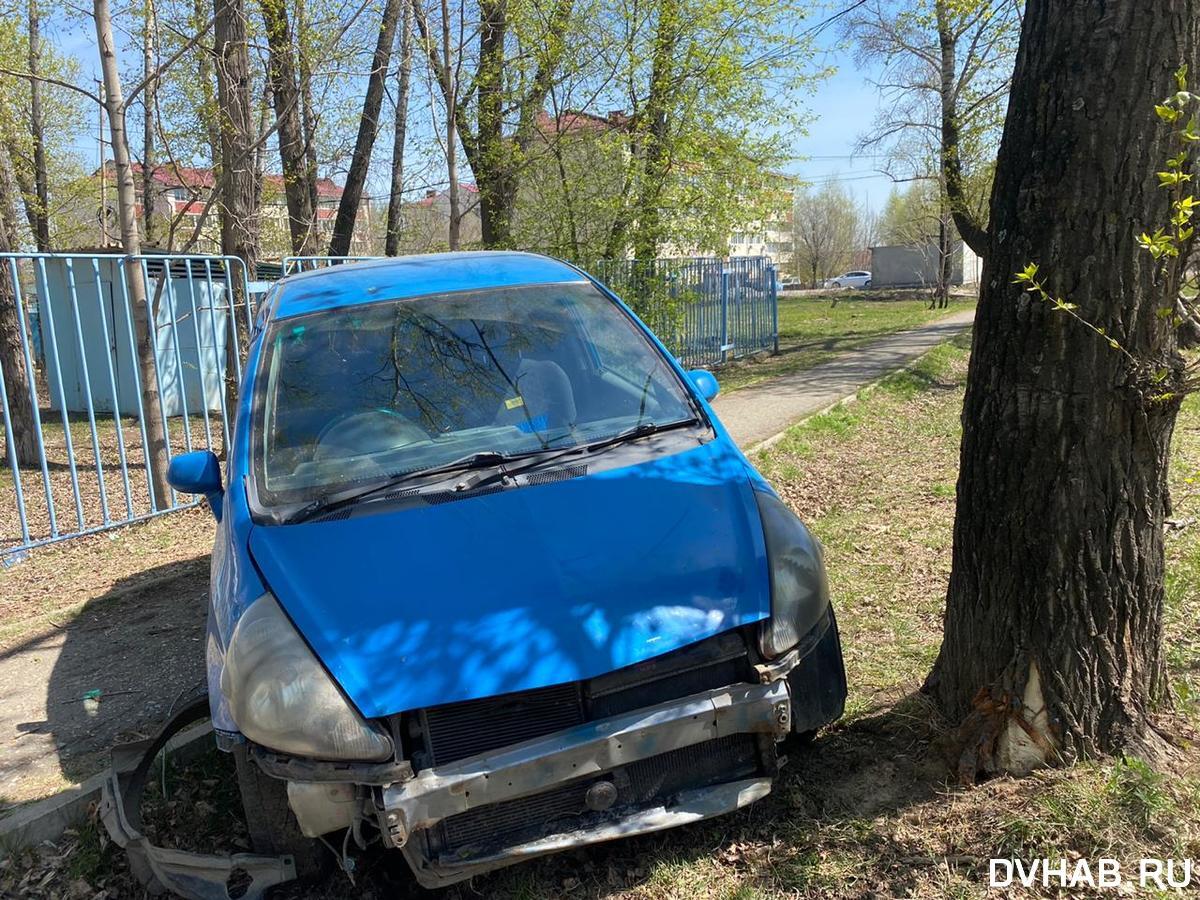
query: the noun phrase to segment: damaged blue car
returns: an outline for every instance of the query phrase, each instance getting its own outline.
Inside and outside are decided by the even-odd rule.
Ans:
[[[847,688],[820,545],[740,452],[707,404],[718,392],[711,373],[685,370],[616,296],[582,271],[556,260],[517,252],[431,255],[341,266],[282,279],[264,301],[254,330],[225,478],[212,453],[187,453],[172,460],[170,479],[176,491],[205,494],[219,523],[214,550],[207,646],[210,714],[219,745],[235,755],[255,853],[220,862],[150,855],[148,863],[163,885],[198,896],[236,880],[243,895],[314,869],[329,846],[344,855],[375,841],[403,853],[421,885],[434,888],[555,851],[664,829],[739,809],[770,792],[789,736],[806,736],[840,716]],[[123,816],[116,778],[108,818]]]

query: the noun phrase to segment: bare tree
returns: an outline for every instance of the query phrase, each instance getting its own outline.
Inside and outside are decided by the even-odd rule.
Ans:
[[[399,59],[395,105],[393,150],[392,154],[390,187],[385,236],[385,255],[394,256],[398,254],[402,225],[404,166],[404,154],[407,135],[407,123],[412,67],[412,45],[413,17],[412,0],[402,0],[403,7],[400,25]]]
[[[126,282],[135,325],[136,350],[141,378],[142,415],[147,437],[152,509],[165,509],[170,493],[166,477],[169,455],[157,386],[156,369],[157,361],[153,311],[148,300],[143,272],[136,258],[142,253],[136,214],[137,199],[126,128],[126,100],[123,95],[108,0],[94,0],[94,19],[105,92],[103,102],[106,111],[116,174],[117,208],[123,250],[126,255]]]
[[[277,125],[279,154],[283,173],[285,198],[288,210],[289,234],[293,253],[297,255],[311,254],[315,249],[315,226],[316,170],[309,163],[302,120],[301,90],[296,73],[294,41],[284,0],[260,0],[268,47],[268,76]]]
[[[875,82],[884,100],[874,128],[860,139],[860,148],[888,156],[887,172],[898,180],[936,178],[944,188],[949,213],[965,243],[981,255],[985,238],[986,189],[979,183],[991,176],[987,162],[1002,124],[1019,21],[1019,5],[1012,0],[919,0],[910,4],[896,4],[888,0],[867,0],[847,20],[846,33],[863,62],[883,63],[883,73]]]
[[[143,107],[142,203],[145,240],[154,244],[155,194],[154,184],[156,164],[154,151],[155,129],[156,89],[155,32],[157,27],[154,0],[145,0],[143,30]]]
[[[341,256],[349,254],[374,144],[379,131],[379,118],[388,68],[401,8],[402,0],[386,0],[364,98],[363,109],[356,141],[343,192],[338,207],[329,249],[330,255]]]
[[[853,199],[835,182],[830,182],[816,191],[802,189],[795,195],[793,220],[794,242],[794,263],[798,275],[806,271],[811,287],[818,287],[824,278],[834,275],[851,260],[853,251],[858,248],[856,242],[859,232],[859,215]]]

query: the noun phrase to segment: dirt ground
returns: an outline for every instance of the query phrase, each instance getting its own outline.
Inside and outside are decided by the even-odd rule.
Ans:
[[[138,736],[165,720],[172,706],[202,687],[204,626],[207,613],[208,557],[213,531],[208,510],[193,509],[114,531],[40,549],[28,558],[0,572],[0,784],[0,816],[15,805],[52,794],[99,771],[107,764],[108,750],[119,736]]]

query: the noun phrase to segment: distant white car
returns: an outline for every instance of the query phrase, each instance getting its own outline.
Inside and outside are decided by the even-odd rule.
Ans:
[[[870,288],[872,279],[871,272],[867,271],[852,271],[824,281],[824,287],[828,289],[841,289],[846,288],[859,289]]]

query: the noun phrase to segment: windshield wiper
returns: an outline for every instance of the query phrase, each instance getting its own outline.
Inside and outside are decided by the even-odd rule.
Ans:
[[[473,490],[501,480],[511,480],[529,470],[537,468],[564,456],[588,454],[666,431],[699,424],[700,419],[692,418],[663,424],[643,423],[609,437],[548,452],[537,452],[527,455],[531,457],[520,466],[503,466],[496,472],[471,476],[455,487],[456,491]]]
[[[325,495],[306,504],[284,519],[287,524],[296,524],[371,498],[395,489],[398,485],[413,479],[471,469],[501,466],[507,462],[524,458],[527,454],[508,454],[495,451],[483,451],[470,454],[443,464],[421,468],[400,473],[368,487],[350,489]]]
[[[510,454],[493,451],[481,451],[441,464],[400,473],[370,487],[349,489],[323,496],[303,506],[283,520],[288,524],[297,524],[379,496],[395,489],[398,485],[414,479],[468,470],[489,468],[497,471],[465,479],[454,487],[454,491],[469,491],[501,480],[510,480],[527,471],[566,456],[587,454],[663,432],[697,424],[701,420],[693,418],[658,425],[652,422],[643,423],[609,437],[564,448]],[[518,461],[524,464],[517,466],[508,465]]]

